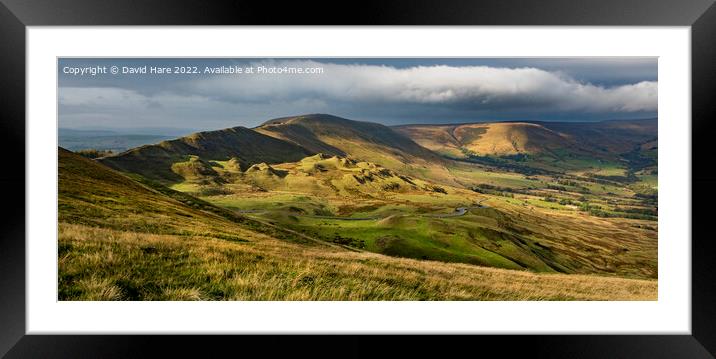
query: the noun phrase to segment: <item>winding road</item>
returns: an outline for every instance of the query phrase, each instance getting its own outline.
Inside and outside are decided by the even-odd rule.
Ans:
[[[481,200],[477,205],[466,207],[456,207],[453,213],[437,214],[425,214],[419,215],[424,217],[441,218],[446,218],[464,216],[470,209],[483,208],[489,208],[488,206],[480,204],[485,200]],[[339,220],[354,221],[358,221],[381,220],[389,216],[382,216],[360,217],[356,218],[352,217],[328,216],[306,215],[297,214],[297,216],[301,217],[319,219]],[[236,212],[245,214],[256,213],[262,213],[268,210],[249,209],[251,210],[239,210]]]
[[[453,213],[443,214],[439,214],[423,215],[425,216],[439,218],[443,218],[456,217],[465,215],[468,211],[468,210],[478,208],[485,208],[484,206],[477,204],[479,205],[468,207],[457,207]]]

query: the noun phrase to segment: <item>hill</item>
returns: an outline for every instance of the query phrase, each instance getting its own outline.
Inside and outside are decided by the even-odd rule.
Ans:
[[[229,162],[215,161],[208,163],[195,159],[193,163],[203,163],[195,166],[192,175],[197,177],[182,186],[187,189],[191,183],[200,194],[202,189],[216,188],[221,193],[234,192],[244,194],[254,191],[264,192],[269,191],[292,192],[303,193],[318,196],[339,196],[351,198],[383,198],[393,193],[435,193],[441,190],[440,187],[419,179],[404,175],[371,162],[355,160],[349,157],[333,156],[321,153],[305,157],[299,161],[271,165],[264,162],[252,165],[244,170]],[[241,185],[250,187],[244,189]]]
[[[289,142],[274,138],[243,127],[234,127],[222,130],[201,132],[169,141],[164,141],[154,145],[147,145],[132,149],[116,155],[99,159],[104,164],[120,171],[140,174],[146,177],[167,182],[179,182],[184,180],[182,173],[178,173],[175,163],[189,162],[194,158],[205,160],[234,160],[244,166],[262,162],[273,163],[289,162],[298,160],[312,153],[304,148]]]
[[[411,125],[395,127],[396,131],[402,133],[427,148],[447,156],[458,158],[465,157],[469,154],[502,156],[520,154],[532,154],[549,153],[557,149],[580,150],[577,145],[564,135],[538,124],[519,122],[507,122],[503,123],[448,125]]]
[[[249,238],[268,234],[274,237],[300,242],[311,242],[305,238],[255,220],[238,215],[234,212],[221,208],[181,192],[174,191],[161,185],[138,176],[131,177],[113,170],[95,161],[83,157],[62,148],[58,148],[58,202],[59,222],[102,227],[111,229],[158,234],[189,236],[195,235],[208,237],[243,241]]]
[[[244,217],[142,178],[124,175],[103,165],[60,148],[58,152],[58,222],[58,276],[59,300],[572,300],[654,300],[657,294],[657,281],[585,275],[537,274],[528,272],[479,267],[470,265],[395,258],[353,250],[312,240],[307,236]],[[257,171],[268,170],[267,166],[257,165]]]
[[[255,129],[257,132],[294,143],[313,152],[332,155],[347,156],[358,160],[372,162],[402,173],[440,181],[450,181],[451,176],[447,172],[445,159],[416,143],[409,138],[387,126],[375,123],[356,121],[325,114],[312,114],[302,116],[279,118],[268,121]]]
[[[605,176],[625,182],[632,182],[636,179],[632,174],[638,171],[656,166],[656,152],[643,147],[657,140],[657,119],[619,120],[596,122],[509,122],[432,125],[411,125],[395,126],[394,130],[403,134],[423,146],[447,158],[484,165],[506,171],[511,171],[529,175],[539,174],[589,176]]]
[[[589,210],[610,211],[609,217],[618,217],[616,210],[652,210],[635,199],[614,198],[588,194],[588,189],[557,186],[512,192],[505,188],[486,186],[477,190],[437,184],[392,170],[371,162],[361,161],[347,157],[318,154],[296,162],[277,164],[260,163],[243,170],[227,162],[213,161],[207,164],[211,180],[190,180],[172,187],[198,197],[210,203],[327,241],[394,256],[476,264],[503,268],[572,273],[610,273],[651,278],[656,275],[655,250],[655,225],[647,221],[615,218],[591,218],[582,212]]]
[[[614,159],[619,155],[633,150],[635,146],[656,138],[657,134],[657,119],[647,119],[645,120],[627,120],[595,122],[504,122],[437,125],[405,125],[392,127],[394,130],[412,139],[422,146],[448,157],[465,158],[472,154],[480,156],[507,156],[521,154],[562,156],[564,155],[601,157]]]
[[[307,156],[321,153],[333,156],[349,157],[359,161],[371,162],[406,175],[448,185],[462,185],[449,168],[454,165],[446,159],[414,142],[409,138],[384,125],[350,120],[330,115],[317,114],[270,120],[255,129],[236,127],[222,130],[202,132],[152,145],[147,145],[98,159],[105,165],[124,172],[133,173],[168,184],[173,184],[201,180],[208,184],[217,183],[217,174],[212,168],[217,163],[228,162],[242,171],[255,164],[265,163],[270,165],[297,161]]]
[[[301,116],[280,118],[267,121],[255,130],[261,133],[293,142],[314,152],[320,152],[335,155],[358,157],[358,153],[366,153],[360,150],[370,150],[408,162],[414,162],[420,160],[439,160],[434,154],[414,142],[409,138],[394,131],[389,127],[377,123],[356,121],[325,114],[313,114]]]
[[[658,137],[658,120],[654,118],[652,119],[628,120],[613,120],[597,122],[583,122],[579,123],[571,122],[545,122],[539,123],[544,127],[556,132],[560,133],[565,136],[574,143],[578,143],[582,146],[598,153],[614,155],[615,154],[623,154],[633,150],[635,146],[654,140]]]
[[[641,120],[590,122],[505,122],[440,125],[406,125],[393,127],[394,130],[412,139],[424,147],[449,157],[459,158],[467,156],[471,153],[482,156],[507,156],[519,154],[549,154],[557,152],[585,155],[614,157],[630,151],[637,145],[656,138],[657,134],[657,119]]]

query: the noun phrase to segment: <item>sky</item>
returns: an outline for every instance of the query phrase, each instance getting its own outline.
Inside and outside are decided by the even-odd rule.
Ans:
[[[393,125],[419,123],[454,123],[500,121],[591,121],[621,119],[652,118],[657,116],[657,58],[608,57],[602,58],[307,58],[176,59],[156,58],[147,59],[127,58],[110,59],[62,58],[58,60],[58,93],[59,127],[78,129],[114,129],[118,130],[175,129],[208,130],[238,126],[253,127],[273,118],[315,113],[327,113],[350,119]]]

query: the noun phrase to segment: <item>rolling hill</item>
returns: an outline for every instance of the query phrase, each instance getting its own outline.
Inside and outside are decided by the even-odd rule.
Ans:
[[[608,273],[644,277],[656,276],[656,265],[650,258],[655,252],[654,225],[643,221],[589,218],[578,209],[577,204],[592,203],[600,210],[612,209],[619,203],[642,207],[638,200],[623,198],[607,198],[609,207],[602,207],[605,198],[588,194],[590,190],[560,186],[536,188],[532,191],[518,191],[514,193],[495,187],[488,187],[480,193],[470,189],[443,185],[402,174],[371,162],[360,161],[347,157],[316,154],[295,162],[276,164],[259,163],[242,170],[228,161],[210,161],[196,166],[200,171],[184,176],[188,180],[172,187],[198,197],[208,202],[324,240],[393,256],[475,264],[506,268],[553,272],[582,273]],[[462,214],[456,214],[456,208],[463,208]]]
[[[193,157],[203,160],[233,160],[246,168],[252,164],[261,162],[276,163],[295,161],[313,153],[298,145],[271,137],[243,127],[235,127],[222,130],[201,132],[169,141],[164,141],[154,145],[147,145],[132,149],[122,153],[100,159],[103,164],[121,171],[140,174],[148,178],[169,182],[183,181],[184,179],[173,166],[177,163],[190,162]]]
[[[539,124],[551,130],[562,134],[571,140],[571,141],[598,153],[613,155],[616,154],[623,154],[633,150],[635,146],[654,140],[658,137],[658,120],[654,118],[652,119],[628,120],[613,120],[597,122],[579,122],[575,123],[559,122],[543,122]]]
[[[657,268],[650,258],[654,248],[654,225],[640,222],[620,235],[621,247],[602,235],[614,232],[614,226],[630,228],[630,219],[653,220],[657,209],[653,198],[656,168],[647,160],[642,170],[628,175],[644,182],[626,186],[624,169],[603,161],[576,141],[576,137],[599,133],[605,136],[611,127],[618,126],[616,149],[620,142],[641,140],[650,134],[648,124],[595,124],[559,132],[541,123],[508,123],[420,126],[401,126],[396,130],[377,124],[350,120],[328,115],[309,115],[271,120],[254,129],[240,127],[199,133],[154,145],[144,146],[113,156],[96,160],[141,181],[156,180],[189,197],[195,197],[249,219],[272,224],[291,231],[311,234],[312,238],[396,256],[512,268],[573,273],[607,273],[653,277]],[[497,164],[478,165],[470,161],[482,151],[507,156],[530,153],[529,164],[578,168],[570,173],[528,176]],[[428,146],[447,144],[469,156],[460,162],[439,155],[398,132],[402,131]],[[632,158],[655,156],[656,142],[652,140],[639,146]],[[445,217],[459,208],[475,208],[459,218]],[[539,227],[527,230],[536,221],[554,229],[570,223],[558,232]],[[606,221],[590,218],[586,215],[621,218]],[[491,209],[478,208],[486,199]],[[502,219],[504,212],[511,212],[509,222]],[[560,157],[558,166],[552,156]]]
[[[347,156],[358,160],[372,162],[393,170],[397,170],[409,175],[416,175],[426,178],[444,180],[449,177],[445,168],[446,161],[435,153],[419,145],[409,138],[395,131],[389,127],[376,123],[356,121],[325,114],[313,114],[301,116],[281,118],[268,121],[255,129],[257,132],[294,143],[311,151],[332,155]]]
[[[146,233],[189,236],[193,235],[241,241],[248,237],[254,237],[268,234],[276,238],[290,239],[297,242],[307,242],[306,238],[237,214],[186,194],[172,190],[160,184],[141,177],[123,174],[109,168],[93,160],[87,159],[60,147],[58,151],[58,202],[59,222]]]
[[[59,147],[58,152],[58,222],[58,280],[59,300],[571,300],[643,300],[656,298],[657,281],[585,275],[539,274],[527,272],[390,257],[348,249],[315,240],[303,234],[242,216],[137,176],[126,175]],[[257,171],[267,170],[267,166],[258,165]]]
[[[201,189],[201,184],[218,185],[216,193],[233,191],[242,193],[260,191],[300,192],[318,196],[336,196],[362,198],[382,198],[392,193],[435,193],[445,190],[434,184],[404,175],[371,162],[359,161],[348,157],[327,155],[320,153],[315,155],[306,157],[298,161],[272,165],[262,162],[243,169],[229,162],[212,161],[208,164],[197,159],[192,162],[203,164],[193,166],[191,173],[183,173],[184,177]],[[210,177],[212,181],[205,181]]]
[[[98,159],[104,164],[120,171],[138,174],[168,184],[215,176],[212,169],[212,162],[230,161],[243,171],[253,165],[261,163],[274,164],[298,161],[307,156],[321,153],[333,156],[349,157],[356,160],[371,162],[408,175],[453,185],[455,182],[447,167],[447,160],[386,126],[374,123],[355,121],[329,115],[318,114],[283,118],[271,120],[254,129],[235,127],[222,130],[201,132],[177,139],[140,147]]]
[[[521,154],[561,156],[567,154],[575,156],[588,156],[613,159],[634,149],[633,147],[657,138],[657,120],[653,119],[637,120],[606,121],[589,123],[581,122],[506,122],[435,125],[405,125],[392,127],[394,130],[412,139],[422,146],[447,157],[458,158],[466,158],[472,154],[480,156],[507,156]]]
[[[377,123],[356,121],[325,114],[313,114],[301,116],[281,118],[270,120],[256,128],[258,132],[293,142],[311,151],[335,155],[348,155],[355,157],[367,150],[371,151],[370,156],[374,156],[375,152],[410,163],[427,160],[441,161],[433,153],[420,146],[408,138],[394,131],[390,127]]]
[[[564,149],[578,151],[580,150],[575,143],[565,136],[538,124],[521,122],[507,122],[503,123],[446,125],[410,125],[394,127],[397,131],[404,134],[423,146],[436,152],[450,157],[459,158],[465,157],[469,154],[502,156],[526,153],[529,154],[548,153],[558,149]]]

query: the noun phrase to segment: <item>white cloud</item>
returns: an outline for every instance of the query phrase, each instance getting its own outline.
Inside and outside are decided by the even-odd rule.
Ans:
[[[270,100],[292,100],[314,98],[326,101],[336,101],[358,103],[405,103],[441,105],[460,104],[478,109],[482,108],[491,109],[523,107],[545,111],[633,112],[640,111],[655,111],[657,106],[657,82],[647,82],[608,88],[578,82],[573,79],[557,73],[534,68],[499,68],[482,66],[462,67],[438,66],[424,66],[399,69],[387,66],[324,64],[309,61],[264,62],[267,66],[324,67],[324,74],[288,75],[249,74],[216,76],[184,84],[183,90],[223,101],[240,102],[262,102]]]
[[[655,113],[657,109],[657,82],[648,81],[613,87],[603,87],[577,81],[565,74],[528,67],[510,68],[479,66],[464,67],[444,66],[423,66],[404,68],[370,65],[327,64],[310,61],[272,61],[260,63],[266,66],[323,67],[323,74],[290,75],[267,74],[261,75],[219,75],[190,80],[180,78],[168,81],[150,91],[141,87],[103,87],[115,83],[97,84],[92,87],[59,87],[60,122],[67,127],[101,124],[108,126],[181,126],[199,128],[229,127],[238,125],[255,126],[271,118],[309,113],[324,112],[359,120],[375,121],[394,124],[419,121],[448,122],[503,118],[519,118],[538,119],[543,116],[568,114],[573,119],[628,117]]]

